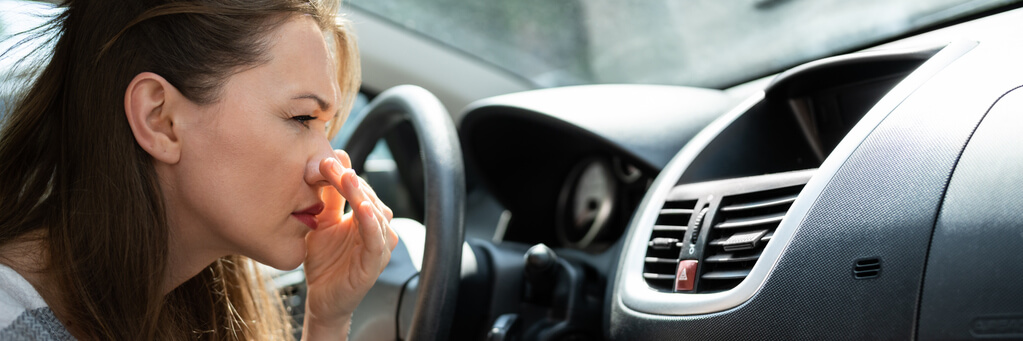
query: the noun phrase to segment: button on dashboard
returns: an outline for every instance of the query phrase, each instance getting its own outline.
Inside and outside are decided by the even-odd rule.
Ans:
[[[676,292],[683,291],[689,291],[693,290],[696,276],[696,272],[698,264],[698,260],[681,260],[678,265],[676,275],[675,290]]]

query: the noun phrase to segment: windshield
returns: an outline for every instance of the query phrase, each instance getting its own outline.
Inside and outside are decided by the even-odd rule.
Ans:
[[[463,51],[527,79],[542,87],[600,83],[633,83],[666,84],[721,88],[773,73],[800,63],[861,47],[915,30],[1010,3],[1016,0],[772,0],[557,0],[471,0],[350,0],[352,5]]]

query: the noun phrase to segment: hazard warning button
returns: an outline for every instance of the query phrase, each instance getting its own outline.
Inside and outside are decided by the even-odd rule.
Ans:
[[[693,290],[698,262],[697,260],[680,260],[678,266],[676,275],[675,290],[676,292],[681,291],[689,291]]]

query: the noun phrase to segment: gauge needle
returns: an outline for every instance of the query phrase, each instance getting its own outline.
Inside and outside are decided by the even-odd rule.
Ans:
[[[576,217],[575,222],[575,227],[581,229],[585,229],[590,227],[596,218],[598,214],[598,209],[594,208],[588,208],[588,207],[579,211]]]

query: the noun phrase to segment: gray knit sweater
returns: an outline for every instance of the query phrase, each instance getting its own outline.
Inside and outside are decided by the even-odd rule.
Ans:
[[[0,340],[75,340],[73,338],[34,289],[23,277],[7,266],[0,265]]]

